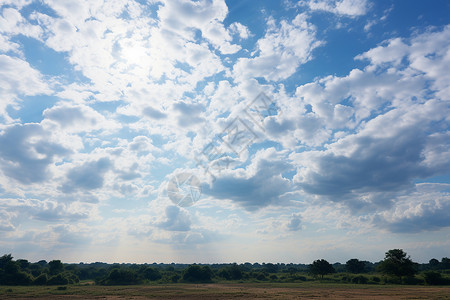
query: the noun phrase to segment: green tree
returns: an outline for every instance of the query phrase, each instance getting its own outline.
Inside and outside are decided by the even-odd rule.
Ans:
[[[148,267],[144,269],[142,273],[144,278],[150,280],[150,281],[154,281],[158,280],[162,278],[162,276],[159,270],[155,268],[149,267]]]
[[[434,270],[439,269],[439,264],[440,264],[438,260],[434,258],[433,258],[429,260],[429,264],[428,265],[430,269]]]
[[[444,281],[442,277],[441,273],[434,271],[428,271],[424,273],[424,277],[425,281],[428,285],[437,285],[444,284]]]
[[[53,260],[48,263],[49,267],[49,270],[51,275],[55,275],[60,273],[64,270],[64,266],[60,260]]]
[[[310,265],[309,266],[309,272],[314,276],[318,276],[319,274],[323,280],[324,275],[330,274],[335,272],[335,270],[331,264],[327,261],[324,259],[319,259],[321,260],[316,260]]]
[[[351,259],[347,261],[345,266],[347,271],[351,273],[363,273],[365,269],[365,264],[364,262],[357,259]]]
[[[450,269],[450,259],[446,257],[445,257],[441,259],[441,263],[440,268],[443,269]]]
[[[45,274],[41,274],[34,279],[33,284],[36,285],[46,285],[48,280],[47,274],[43,273]]]
[[[385,253],[385,258],[378,267],[379,271],[385,274],[399,277],[406,276],[413,276],[416,272],[415,264],[406,253],[401,249],[392,249]]]
[[[108,281],[107,283],[111,285],[128,285],[140,283],[139,282],[137,275],[134,271],[127,269],[113,269],[110,273],[108,277]]]
[[[183,280],[190,282],[210,282],[212,278],[213,273],[209,266],[190,265],[183,273]]]
[[[0,269],[4,269],[7,263],[11,261],[12,261],[13,258],[11,254],[6,254],[1,257],[0,258]]]

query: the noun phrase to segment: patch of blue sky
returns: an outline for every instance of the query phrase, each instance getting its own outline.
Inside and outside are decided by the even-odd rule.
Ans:
[[[44,110],[53,106],[60,100],[58,97],[45,95],[40,95],[36,96],[23,96],[18,109],[14,109],[13,107],[9,106],[7,109],[8,114],[15,119],[20,119],[22,123],[39,123],[44,119],[43,114]]]
[[[121,106],[125,104],[125,102],[121,100],[116,100],[118,101],[110,101],[94,102],[90,104],[90,107],[101,113],[112,113],[116,112],[116,109]]]
[[[450,20],[448,12],[450,9],[450,2],[446,0],[420,1],[391,1],[393,8],[389,18],[389,27],[383,32],[389,37],[402,37],[411,35],[415,31],[421,31],[429,29],[430,26],[443,26],[448,24]]]
[[[33,68],[38,69],[41,73],[45,75],[70,77],[74,71],[73,66],[69,63],[65,52],[58,52],[48,47],[41,41],[21,35],[11,39],[12,41],[20,44],[27,60]]]
[[[58,17],[57,13],[43,1],[34,1],[28,5],[24,6],[20,11],[22,15],[28,19],[29,19],[32,24],[37,24],[37,22],[31,18],[30,19],[30,15],[31,15],[37,11],[43,14],[45,14],[51,17]],[[0,5],[1,8],[3,6],[1,5]]]

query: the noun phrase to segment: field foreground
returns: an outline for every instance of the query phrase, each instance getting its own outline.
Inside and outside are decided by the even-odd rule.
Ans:
[[[265,284],[261,283],[239,283],[235,284],[184,284],[125,286],[110,286],[80,285],[68,286],[66,290],[61,290],[56,287],[45,286],[41,287],[32,286],[24,287],[0,287],[0,299],[120,299],[313,299],[435,299],[450,299],[450,287],[410,286],[388,285],[384,286],[374,285],[365,285],[305,283],[294,284],[276,283]]]

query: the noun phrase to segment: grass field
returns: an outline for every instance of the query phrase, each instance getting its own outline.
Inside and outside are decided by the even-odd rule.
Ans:
[[[229,283],[227,284],[177,284],[155,285],[123,286],[70,285],[66,288],[45,286],[8,287],[4,286],[0,287],[0,299],[450,299],[450,287],[411,286],[389,285],[362,285],[315,283],[266,283]]]

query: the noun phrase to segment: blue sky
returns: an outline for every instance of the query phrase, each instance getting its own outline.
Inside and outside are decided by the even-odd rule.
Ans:
[[[450,255],[450,105],[450,3],[446,1],[404,1],[332,0],[273,1],[173,0],[162,1],[114,0],[108,1],[4,0],[0,5],[0,251],[31,260],[58,259],[68,262],[283,262],[308,263],[319,258],[343,262],[352,258],[379,261],[388,249],[402,248],[420,263]],[[174,178],[188,178],[195,178],[195,187],[201,188],[201,196],[192,206],[175,205],[170,185]]]

